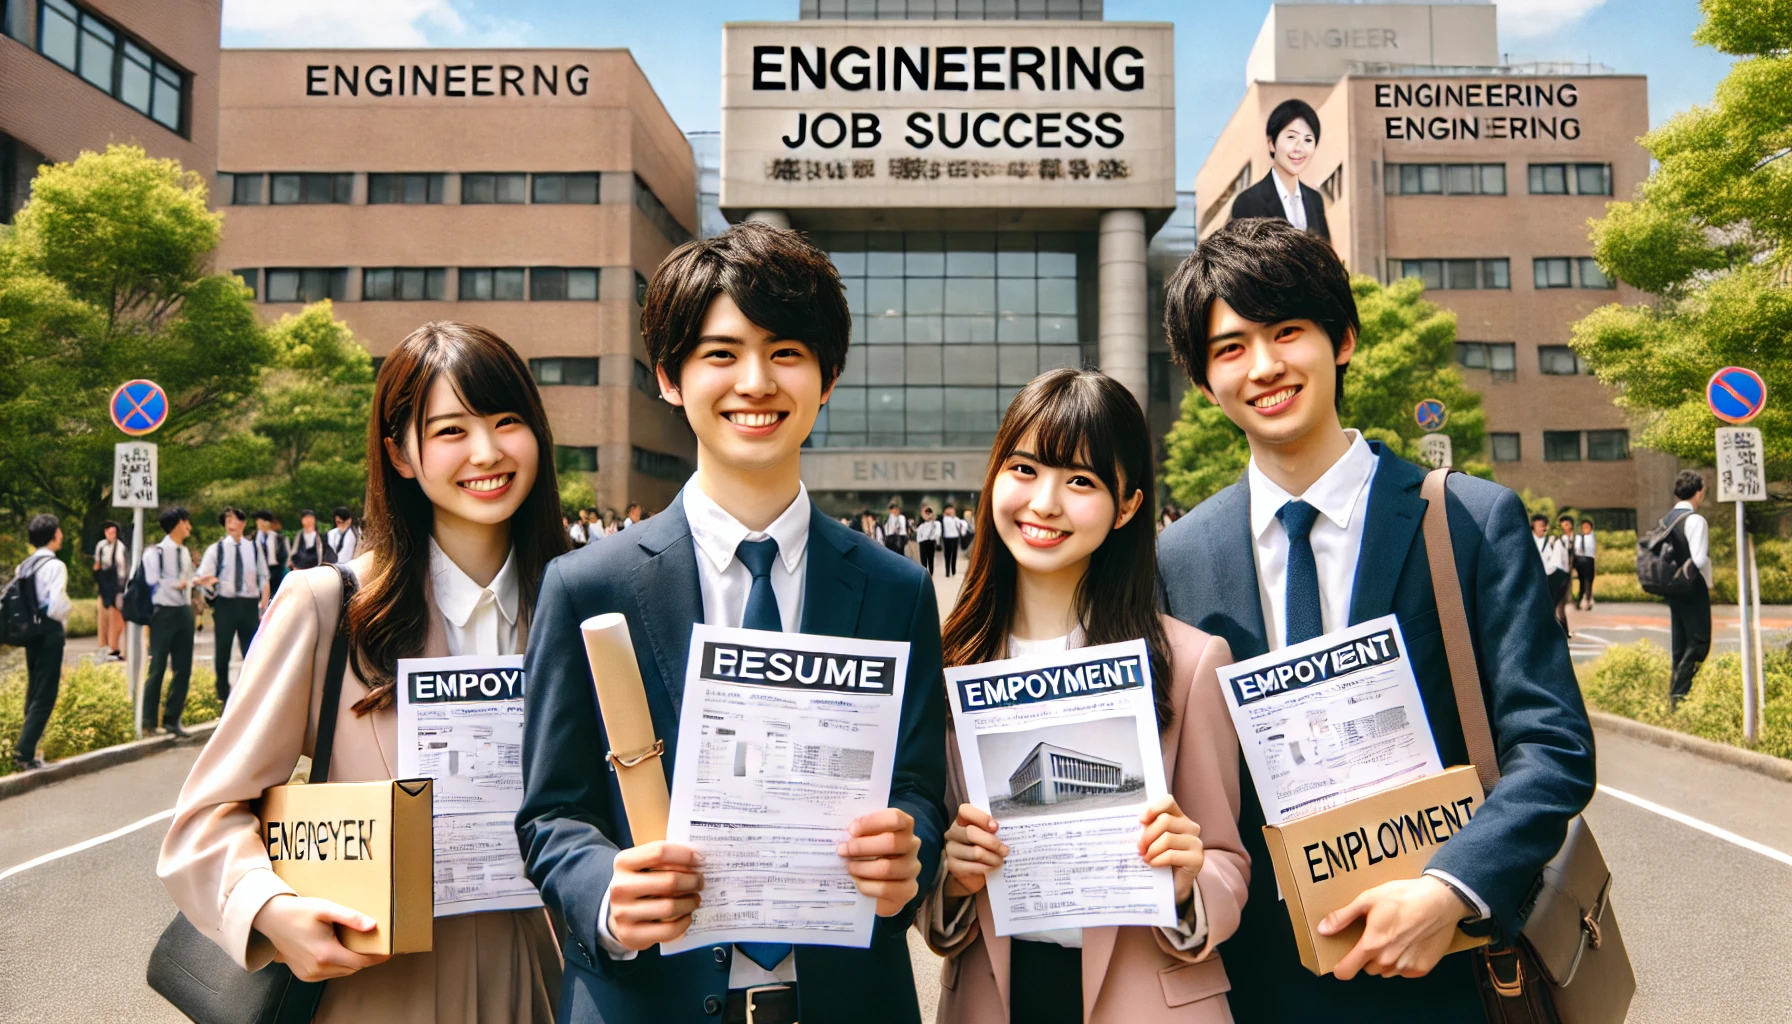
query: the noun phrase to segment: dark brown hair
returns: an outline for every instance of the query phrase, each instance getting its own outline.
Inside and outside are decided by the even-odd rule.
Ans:
[[[799,233],[754,222],[735,225],[716,237],[684,243],[658,266],[647,290],[640,322],[649,359],[676,384],[684,361],[698,345],[701,327],[713,299],[726,293],[749,320],[778,339],[804,343],[820,363],[824,389],[837,378],[843,367],[850,336],[851,317],[838,273],[826,253],[807,242]]]
[[[1138,512],[1098,546],[1076,594],[1077,616],[1090,646],[1144,638],[1148,646],[1159,729],[1169,726],[1172,714],[1167,638],[1157,608],[1154,516],[1150,514],[1155,490],[1152,437],[1138,402],[1126,388],[1100,371],[1064,368],[1039,375],[1016,395],[1008,408],[994,442],[976,515],[976,537],[960,597],[943,630],[944,663],[949,667],[1004,659],[1015,605],[1017,564],[994,528],[992,490],[1006,460],[1029,433],[1034,434],[1034,453],[1044,465],[1060,468],[1084,468],[1100,479],[1118,506],[1141,490],[1146,498]]]
[[[387,438],[404,448],[409,433],[422,445],[428,396],[437,378],[445,375],[466,408],[480,417],[505,412],[518,414],[533,432],[539,450],[535,483],[511,519],[511,536],[520,591],[519,617],[526,619],[535,602],[547,561],[567,551],[569,541],[558,520],[559,506],[552,436],[538,390],[525,364],[505,341],[481,326],[438,320],[419,327],[385,358],[376,381],[369,427],[363,544],[374,562],[349,605],[350,657],[356,675],[372,688],[353,708],[360,715],[392,705],[397,660],[420,655],[428,633],[429,539],[433,531],[434,507],[417,480],[400,476],[386,452]]]

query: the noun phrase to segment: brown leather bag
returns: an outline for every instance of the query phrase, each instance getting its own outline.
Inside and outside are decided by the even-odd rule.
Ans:
[[[1610,901],[1612,875],[1583,816],[1577,815],[1569,824],[1564,844],[1537,878],[1518,940],[1508,947],[1475,950],[1475,972],[1490,1024],[1622,1024],[1635,990],[1635,979]],[[1499,781],[1500,771],[1480,685],[1478,666],[1462,598],[1445,509],[1446,480],[1451,469],[1441,468],[1428,473],[1420,494],[1428,502],[1423,527],[1440,624],[1465,743],[1484,790],[1491,791]]]

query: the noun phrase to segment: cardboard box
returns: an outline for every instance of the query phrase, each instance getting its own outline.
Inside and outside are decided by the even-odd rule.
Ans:
[[[1473,767],[1456,767],[1339,807],[1263,828],[1274,871],[1287,907],[1304,966],[1317,975],[1329,974],[1359,940],[1365,926],[1360,919],[1339,935],[1324,937],[1316,928],[1331,911],[1344,907],[1366,890],[1391,881],[1420,877],[1436,849],[1479,811],[1485,798]],[[1457,932],[1449,952],[1473,948],[1489,941]]]
[[[274,872],[302,896],[322,898],[365,913],[377,921],[375,930],[366,933],[338,927],[339,938],[348,949],[367,954],[398,954],[431,951],[433,942],[433,792],[430,778],[371,782],[285,785],[267,790],[259,805],[261,835]]]

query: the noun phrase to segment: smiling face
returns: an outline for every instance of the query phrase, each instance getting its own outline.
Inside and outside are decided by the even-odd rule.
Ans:
[[[1209,316],[1205,396],[1214,403],[1257,444],[1279,445],[1299,442],[1319,428],[1340,429],[1335,402],[1338,366],[1346,364],[1354,352],[1355,336],[1348,336],[1335,352],[1325,330],[1309,319],[1296,319],[1266,324],[1245,319],[1222,299],[1214,299]]]
[[[385,441],[388,456],[399,475],[416,481],[435,508],[435,514],[484,525],[507,523],[532,489],[538,473],[539,449],[535,435],[520,414],[508,411],[481,416],[468,410],[446,376],[438,376],[431,386],[426,404],[421,443],[414,431],[406,430],[402,450],[392,437]]]
[[[1276,167],[1289,177],[1297,179],[1312,157],[1317,140],[1312,129],[1304,119],[1297,118],[1285,126],[1270,142],[1270,155]]]
[[[700,466],[707,459],[732,471],[757,471],[783,466],[800,457],[800,449],[832,387],[824,385],[821,365],[807,344],[780,339],[750,321],[725,293],[712,300],[700,330],[699,342],[680,367],[678,384],[673,384],[663,367],[657,370],[661,389],[669,403],[683,408],[698,443]]]
[[[1047,575],[1084,565],[1112,531],[1126,524],[1142,504],[1143,494],[1136,491],[1120,503],[1091,468],[1046,466],[1036,457],[1036,437],[1030,432],[1021,438],[994,478],[990,501],[996,532],[1022,572]]]

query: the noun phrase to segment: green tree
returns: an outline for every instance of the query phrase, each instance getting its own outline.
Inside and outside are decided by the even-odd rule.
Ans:
[[[1764,432],[1769,480],[1777,480],[1778,509],[1758,509],[1764,516],[1783,511],[1788,496],[1783,485],[1792,465],[1792,276],[1792,65],[1792,6],[1783,1],[1702,0],[1705,19],[1694,40],[1740,58],[1718,88],[1713,103],[1683,112],[1641,138],[1658,165],[1632,199],[1608,204],[1606,216],[1589,222],[1596,257],[1607,274],[1658,296],[1656,301],[1631,306],[1607,305],[1575,324],[1571,345],[1644,426],[1636,444],[1701,464],[1713,464],[1715,419],[1704,404],[1705,384],[1717,369],[1734,363],[1755,369],[1767,383],[1769,405],[1753,424]]]
[[[1400,456],[1418,463],[1417,440],[1424,434],[1413,418],[1414,407],[1428,397],[1442,400],[1449,411],[1443,432],[1451,437],[1458,468],[1491,479],[1491,467],[1471,457],[1483,449],[1484,421],[1479,395],[1466,387],[1454,366],[1456,315],[1423,299],[1421,282],[1409,278],[1384,286],[1369,277],[1356,276],[1351,283],[1363,329],[1345,381],[1341,420],[1345,426],[1359,428],[1368,439],[1380,441]],[[1180,418],[1167,436],[1163,478],[1175,502],[1188,508],[1240,478],[1251,456],[1244,434],[1195,388],[1184,397]]]
[[[271,350],[244,286],[233,277],[208,272],[223,220],[208,208],[204,181],[172,160],[152,160],[138,147],[113,145],[104,154],[84,153],[75,162],[45,166],[33,181],[31,199],[0,237],[0,510],[14,518],[47,508],[71,524],[67,532],[91,540],[107,513],[114,443],[127,439],[109,423],[108,401],[115,387],[136,377],[154,380],[169,393],[170,409],[166,424],[156,435],[166,493],[181,493],[165,484],[205,473],[242,455],[241,445],[216,443],[228,432],[225,426],[252,393]]]

